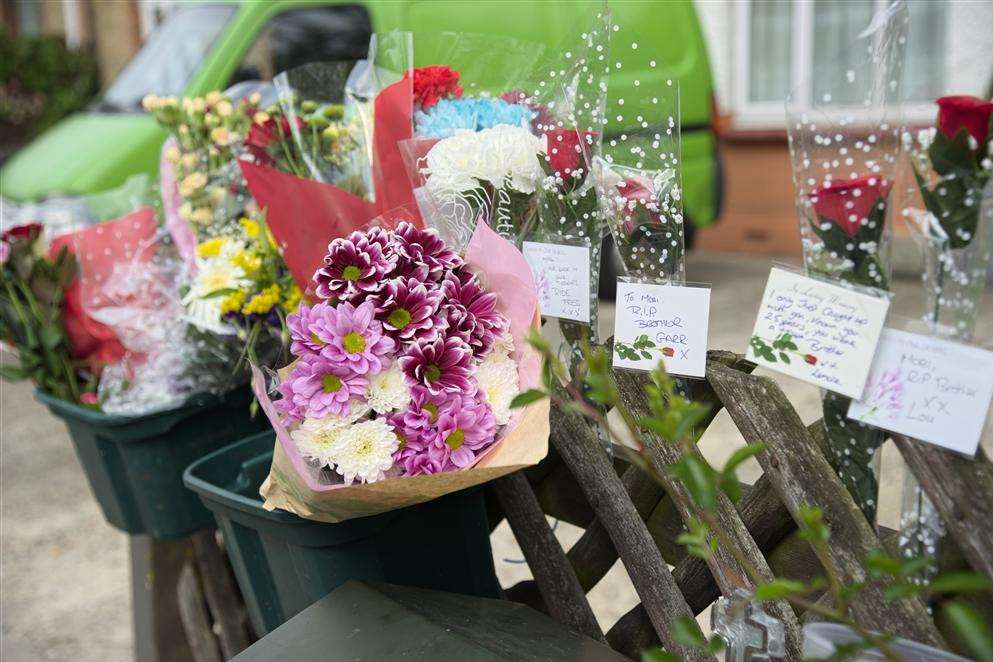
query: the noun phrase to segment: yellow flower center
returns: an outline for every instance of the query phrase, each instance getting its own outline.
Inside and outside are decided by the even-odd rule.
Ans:
[[[434,382],[441,378],[441,371],[439,367],[435,364],[431,364],[426,367],[424,372],[426,379],[430,382]]]
[[[343,337],[343,347],[347,353],[355,354],[363,352],[366,347],[366,340],[359,332],[350,332]]]
[[[389,314],[387,320],[390,325],[396,329],[401,330],[405,328],[411,321],[411,314],[407,310],[398,308]]]
[[[429,422],[433,424],[437,421],[438,415],[439,413],[437,405],[430,403],[425,403],[422,407],[423,410],[428,411],[430,415]]]
[[[333,393],[339,391],[342,386],[342,381],[337,375],[331,374],[325,374],[322,379],[322,388],[325,393]]]
[[[349,265],[342,270],[342,278],[347,281],[354,281],[358,280],[361,276],[361,272],[358,267],[353,265]]]
[[[327,344],[327,343],[317,336],[316,332],[311,332],[310,337],[311,342],[319,346],[323,346]]]
[[[461,429],[456,429],[446,438],[445,442],[453,452],[463,445],[465,437],[464,431]]]

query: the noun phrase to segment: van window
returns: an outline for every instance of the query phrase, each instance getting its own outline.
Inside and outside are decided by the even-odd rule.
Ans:
[[[277,74],[314,61],[350,61],[366,58],[371,31],[371,22],[367,11],[357,4],[296,9],[280,13],[265,26],[234,73],[229,85],[246,80],[270,80]]]

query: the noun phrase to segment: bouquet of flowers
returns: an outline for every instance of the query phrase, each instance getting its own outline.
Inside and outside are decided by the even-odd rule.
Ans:
[[[3,285],[0,295],[0,339],[16,354],[18,366],[5,365],[1,367],[3,378],[9,380],[31,379],[41,390],[72,403],[91,405],[96,403],[95,376],[87,371],[85,365],[72,357],[72,349],[62,316],[66,290],[76,276],[77,264],[71,253],[64,246],[51,257],[45,243],[43,226],[37,223],[12,227],[0,235],[0,275]]]
[[[904,52],[909,19],[904,3],[895,3],[875,16],[859,37],[852,49],[867,53],[867,60],[837,80],[817,80],[819,98],[810,103],[791,97],[787,103],[788,132],[805,265],[808,273],[873,290],[883,297],[889,285],[888,232],[886,218],[901,145],[900,88]],[[875,525],[878,485],[874,467],[874,455],[885,437],[881,431],[846,418],[851,399],[826,390],[822,394],[823,422],[832,451],[827,458],[869,521]],[[844,100],[858,111],[858,115],[839,109],[835,100]]]
[[[278,443],[270,476],[261,489],[268,508],[279,507],[312,519],[340,521],[417,503],[485,481],[540,460],[547,452],[547,404],[536,403],[512,413],[511,400],[538,380],[539,359],[523,338],[536,322],[536,299],[528,268],[519,252],[481,223],[462,257],[435,233],[403,220],[334,239],[313,281],[317,302],[303,305],[288,318],[295,362],[282,371],[275,403],[268,398],[260,371],[256,375],[256,392],[277,433]]]

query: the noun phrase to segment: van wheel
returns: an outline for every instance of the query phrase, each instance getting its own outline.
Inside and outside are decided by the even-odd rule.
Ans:
[[[625,273],[619,254],[615,247],[612,236],[608,235],[603,241],[600,278],[598,291],[600,299],[614,300],[616,296],[616,277]],[[691,220],[686,219],[684,223],[684,244],[688,253],[693,248],[696,229]]]

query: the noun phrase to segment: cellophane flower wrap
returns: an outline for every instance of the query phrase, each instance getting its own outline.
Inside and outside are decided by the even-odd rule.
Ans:
[[[903,59],[909,19],[904,3],[895,3],[875,15],[867,28],[855,39],[851,50],[867,54],[864,61],[835,78],[820,78],[792,93],[787,102],[787,121],[797,208],[806,270],[810,274],[862,288],[873,288],[882,296],[889,286],[889,233],[887,221],[900,152],[902,127],[900,103]],[[874,455],[885,437],[881,431],[846,418],[851,399],[829,391],[822,391],[823,420],[831,450],[827,458],[868,519],[875,525],[878,491]]]
[[[911,156],[914,178],[903,213],[923,252],[923,323],[930,334],[963,343],[972,342],[987,283],[993,250],[993,101],[965,95],[938,98],[935,126],[904,136],[905,147]],[[899,542],[901,553],[908,557],[937,556],[946,527],[935,507],[912,474],[907,472],[904,480]],[[933,576],[939,570],[933,563],[923,573]]]
[[[524,339],[537,320],[536,295],[528,266],[517,249],[480,223],[463,255],[446,244],[436,231],[412,224],[400,213],[367,228],[330,241],[322,267],[313,276],[314,301],[302,304],[288,319],[295,362],[280,371],[278,387],[267,390],[263,373],[256,370],[255,391],[276,432],[277,442],[271,473],[261,488],[266,508],[281,508],[311,519],[334,522],[415,504],[474,485],[539,461],[547,452],[548,404],[536,403],[512,412],[510,402],[517,393],[537,385],[541,359]]]

